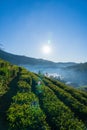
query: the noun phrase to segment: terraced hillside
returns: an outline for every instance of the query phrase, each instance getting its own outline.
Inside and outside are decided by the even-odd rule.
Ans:
[[[32,73],[23,68],[16,66],[12,65],[9,63],[2,60],[0,60],[0,130],[87,130],[87,93],[83,91],[77,90],[71,87],[67,86],[62,83],[52,79],[50,79],[39,74],[39,75]]]

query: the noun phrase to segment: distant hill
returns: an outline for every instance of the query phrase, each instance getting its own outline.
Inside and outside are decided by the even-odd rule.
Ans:
[[[51,61],[40,59],[33,58],[24,56],[16,55],[6,52],[2,50],[0,50],[0,58],[4,59],[4,60],[8,61],[13,64],[17,65],[22,66],[33,72],[37,73],[39,70],[43,72],[44,73],[56,73],[58,76],[59,74],[61,78],[62,76],[63,81],[67,82],[65,83],[73,86],[75,87],[86,86],[87,86],[87,63],[82,63],[66,62],[60,62],[56,63]]]
[[[24,64],[33,65],[42,65],[48,67],[65,67],[68,66],[66,67],[77,64],[73,62],[69,62],[63,63],[62,62],[56,63],[51,61],[40,59],[33,58],[24,56],[16,55],[6,52],[2,50],[0,50],[0,58],[4,59],[4,60],[8,61],[13,64],[20,65],[21,64],[26,65]]]
[[[76,71],[82,71],[80,72],[85,71],[83,72],[87,71],[87,61],[86,63],[82,63],[76,64],[72,66],[72,65],[66,68],[71,69],[72,69]]]
[[[84,91],[79,90],[66,85],[61,82],[58,81],[51,78],[49,78],[40,73],[41,74],[36,74],[26,70],[26,69],[11,64],[1,59],[0,60],[0,130],[87,130],[87,93]]]
[[[4,59],[5,60],[10,62],[11,63],[19,65],[20,64],[28,64],[32,65],[45,64],[55,64],[53,62],[41,59],[37,59],[29,57],[24,56],[16,55],[6,52],[2,50],[0,50],[0,58]]]

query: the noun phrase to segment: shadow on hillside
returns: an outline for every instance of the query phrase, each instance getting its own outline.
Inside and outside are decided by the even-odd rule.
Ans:
[[[10,85],[8,85],[10,89],[9,88],[8,92],[3,95],[0,99],[0,130],[8,130],[8,124],[6,118],[6,113],[12,101],[12,98],[15,94],[16,96],[17,90],[17,83],[19,79],[19,73],[21,72],[18,72],[16,77],[8,84]]]

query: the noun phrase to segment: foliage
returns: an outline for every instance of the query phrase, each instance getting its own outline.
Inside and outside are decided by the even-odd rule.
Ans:
[[[0,118],[0,128],[5,127],[2,129],[9,130],[59,130],[86,130],[87,128],[87,93],[80,90],[75,89],[69,86],[67,86],[60,82],[56,80],[47,78],[43,76],[42,75],[41,73],[37,74],[30,72],[25,69],[24,68],[13,65],[0,59]]]
[[[37,97],[32,93],[31,92],[29,93],[17,93],[17,95],[13,97],[13,102],[10,107],[8,111],[8,118],[10,126],[9,130],[10,129],[13,130],[17,129],[16,130],[22,129],[20,130],[25,130],[30,129],[34,130],[38,129],[39,130],[43,130],[44,127],[46,127],[46,130],[50,129],[49,128],[45,120],[46,118],[45,114],[43,112],[40,108],[39,105],[37,105],[36,106],[31,103],[33,102],[37,102],[37,104],[39,104]]]

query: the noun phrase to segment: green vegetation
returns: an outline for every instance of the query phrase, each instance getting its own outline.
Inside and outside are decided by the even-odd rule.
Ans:
[[[0,118],[0,130],[87,130],[87,93],[80,90],[77,90],[71,87],[69,87],[60,82],[56,80],[50,79],[46,77],[40,75],[42,74],[35,74],[26,70],[26,69],[12,65],[11,64],[0,59]]]
[[[44,81],[47,85],[48,86],[54,91],[58,98],[62,101],[69,107],[70,107],[73,112],[77,115],[78,115],[79,118],[85,121],[86,119],[87,121],[87,108],[83,103],[79,101],[75,98],[74,99],[74,95],[73,97],[72,95],[69,91],[69,93],[65,91],[65,90],[60,88],[60,87],[53,84],[51,84],[53,83],[48,80],[46,78]],[[63,84],[62,85],[63,87]],[[77,96],[78,98],[78,95]],[[83,100],[83,97],[82,98]]]
[[[37,98],[33,93],[29,92],[25,93],[27,92],[23,93],[17,93],[17,95],[13,97],[13,102],[9,108],[7,115],[8,117],[10,127],[8,128],[11,130],[15,130],[15,129],[17,130],[22,129],[20,130],[25,130],[29,129],[30,130],[30,129],[35,130],[35,129],[42,130],[44,129],[49,130],[48,124],[47,124],[45,120],[46,118],[45,114],[43,112],[39,106],[39,102]]]

